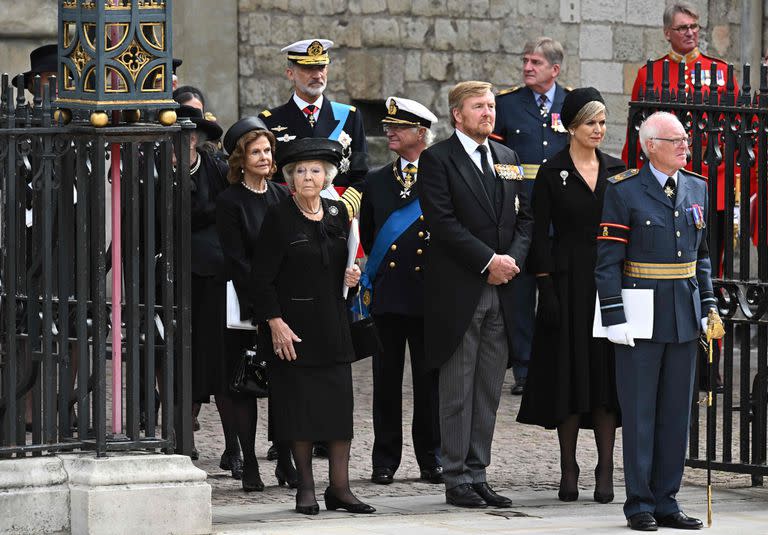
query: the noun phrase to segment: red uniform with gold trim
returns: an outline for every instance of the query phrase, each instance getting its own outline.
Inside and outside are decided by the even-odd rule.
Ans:
[[[724,60],[701,53],[697,47],[684,56],[672,51],[653,62],[653,75],[654,87],[657,91],[661,91],[663,64],[665,60],[669,60],[669,71],[670,91],[677,91],[679,76],[678,66],[680,62],[685,61],[685,83],[688,91],[693,91],[694,75],[696,63],[701,63],[702,81],[702,90],[705,100],[708,96],[711,77],[711,65],[716,64],[716,77],[720,98],[725,94],[727,79],[727,64]],[[643,65],[639,70],[633,86],[631,100],[637,100],[641,89],[644,93],[647,79],[647,66]],[[718,171],[717,211],[724,210],[724,164],[720,164]],[[628,164],[628,151],[627,140],[625,140],[621,158]],[[708,177],[708,166],[702,162],[701,174]],[[693,170],[692,162],[689,162],[685,169]],[[734,82],[735,94],[738,94],[738,84]],[[641,149],[638,144],[637,150],[639,155]],[[638,161],[638,166],[643,162]]]

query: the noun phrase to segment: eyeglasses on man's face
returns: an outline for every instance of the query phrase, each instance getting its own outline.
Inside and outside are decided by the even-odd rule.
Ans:
[[[702,27],[697,23],[693,23],[695,24],[682,25],[671,28],[672,30],[677,32],[681,34],[684,34],[690,31],[694,33],[698,32]]]
[[[664,141],[671,143],[675,147],[681,147],[686,146],[690,147],[692,144],[692,139],[688,137],[674,138],[670,138],[654,137],[650,139]]]

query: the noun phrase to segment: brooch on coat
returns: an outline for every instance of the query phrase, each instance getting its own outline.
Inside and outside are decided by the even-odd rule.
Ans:
[[[495,171],[498,177],[504,180],[517,180],[522,181],[524,177],[523,167],[519,165],[505,164],[494,164]]]
[[[350,159],[351,155],[351,145],[352,139],[343,129],[337,139],[337,140],[342,146],[342,158],[339,165],[339,173],[346,173],[349,171],[351,163]]]

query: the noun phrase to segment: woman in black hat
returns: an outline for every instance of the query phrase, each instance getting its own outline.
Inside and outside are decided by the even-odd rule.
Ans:
[[[330,484],[324,495],[327,510],[343,509],[355,513],[373,513],[374,508],[359,501],[349,489],[348,463],[352,433],[353,392],[350,364],[354,358],[346,306],[342,293],[342,287],[356,287],[360,277],[359,267],[346,268],[349,221],[345,206],[342,202],[321,198],[320,192],[332,182],[342,156],[342,145],[336,141],[320,138],[307,138],[293,141],[281,148],[279,159],[287,184],[296,194],[268,210],[255,248],[253,272],[253,299],[256,321],[268,321],[272,350],[269,365],[270,399],[275,435],[279,440],[290,441],[299,477],[295,511],[305,514],[317,514],[319,509],[315,496],[312,463],[313,441],[327,441],[329,454]]]
[[[258,117],[246,117],[233,125],[224,136],[224,146],[229,155],[228,189],[218,197],[216,220],[219,234],[227,264],[227,279],[233,280],[237,293],[243,320],[253,317],[253,304],[248,290],[255,243],[268,207],[290,196],[287,187],[270,181],[276,170],[274,159],[276,139]],[[252,348],[256,340],[253,331],[225,329],[225,342],[223,355],[225,384],[222,384],[221,402],[217,401],[225,414],[230,415],[243,452],[244,462],[242,485],[245,492],[264,490],[255,453],[255,439],[257,424],[257,399],[230,392],[229,384],[245,349]],[[286,444],[276,444],[278,456],[275,474],[279,484],[287,483],[295,489],[296,483],[296,472],[291,460],[290,447]]]
[[[589,87],[572,90],[565,98],[560,116],[569,133],[569,145],[540,167],[535,181],[533,194],[534,232],[528,266],[536,274],[539,293],[536,321],[528,379],[517,421],[557,429],[561,455],[561,477],[558,496],[563,501],[577,500],[579,468],[576,461],[576,446],[579,428],[590,428],[594,430],[598,453],[594,499],[603,504],[613,500],[613,448],[619,412],[615,383],[613,346],[605,339],[591,337],[596,291],[594,277],[596,257],[596,238],[608,178],[625,170],[623,162],[600,151],[598,147],[604,138],[606,117],[604,101],[597,89]]]

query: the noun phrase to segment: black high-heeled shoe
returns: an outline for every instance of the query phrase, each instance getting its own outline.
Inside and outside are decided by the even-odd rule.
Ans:
[[[275,469],[275,476],[280,487],[286,484],[292,489],[296,489],[298,485],[298,475],[294,466],[290,464],[286,467],[278,463]]]
[[[362,502],[356,503],[348,503],[344,502],[333,494],[329,487],[325,490],[324,495],[325,505],[327,510],[332,511],[339,509],[343,509],[351,513],[362,514],[370,514],[376,512],[375,508]]]
[[[306,515],[317,515],[319,512],[319,505],[315,502],[314,504],[306,505],[300,505],[297,503],[294,510],[298,513]]]
[[[596,487],[593,495],[594,501],[603,504],[611,503],[614,499],[614,494],[612,484],[612,476],[611,479],[611,487],[610,491],[604,493],[598,490],[597,486],[599,482],[599,477],[601,472],[599,464],[595,469],[595,475]],[[611,472],[612,475],[612,469]]]
[[[565,490],[565,474],[563,473],[561,477],[558,493],[558,497],[560,501],[569,502],[576,501],[579,495],[578,484],[578,479],[580,471],[577,465],[575,478],[576,480],[576,490]],[[563,471],[561,466],[561,471]]]
[[[219,466],[221,470],[231,471],[232,477],[237,480],[242,479],[243,471],[243,460],[239,451],[231,452],[225,451],[221,457]]]
[[[250,463],[246,461],[243,466],[242,483],[242,487],[245,492],[251,492],[255,491],[260,492],[264,490],[265,486],[260,476],[258,462],[252,462]]]

